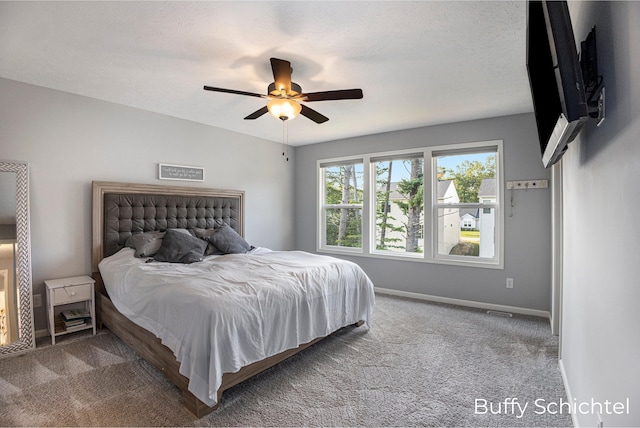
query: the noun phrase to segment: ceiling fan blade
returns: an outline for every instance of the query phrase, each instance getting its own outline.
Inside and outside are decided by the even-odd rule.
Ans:
[[[260,109],[252,113],[244,118],[246,120],[251,120],[256,119],[268,112],[268,108],[265,106]]]
[[[352,99],[363,99],[363,94],[362,89],[349,89],[345,90],[340,90],[326,91],[316,92],[301,94],[300,98],[304,101],[310,102],[315,101],[337,100]]]
[[[243,95],[257,97],[264,98],[264,95],[255,93],[242,91],[227,89],[208,86],[204,86],[204,90],[219,92],[241,95]]]
[[[300,113],[300,114],[319,124],[323,123],[329,120],[327,117],[312,109],[305,106],[306,105],[301,105],[302,109]]]
[[[291,90],[291,75],[292,71],[290,62],[288,61],[276,58],[270,58],[271,65],[274,77],[275,88],[278,90],[284,89],[288,94]]]

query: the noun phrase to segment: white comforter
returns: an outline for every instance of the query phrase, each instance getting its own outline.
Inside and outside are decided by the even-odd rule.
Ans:
[[[155,262],[146,264],[144,259],[135,258],[133,249],[127,248],[101,261],[99,268],[107,290],[116,308],[129,319],[155,334],[173,351],[180,364],[180,373],[189,378],[189,391],[209,406],[215,405],[223,373],[234,372],[247,365],[329,334],[342,327],[362,320],[369,325],[375,298],[371,281],[356,264],[335,258],[296,251],[280,252],[259,248],[248,254],[206,257],[204,261],[188,265]]]

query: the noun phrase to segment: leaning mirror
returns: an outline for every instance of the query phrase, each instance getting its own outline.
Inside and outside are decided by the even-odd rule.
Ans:
[[[30,244],[28,167],[27,163],[0,161],[0,356],[30,349],[35,346],[35,338],[33,328],[32,290]]]

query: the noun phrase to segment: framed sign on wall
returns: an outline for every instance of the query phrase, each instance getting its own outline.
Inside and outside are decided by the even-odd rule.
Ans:
[[[204,168],[202,167],[165,164],[158,164],[158,169],[159,179],[164,180],[198,181],[204,181]]]

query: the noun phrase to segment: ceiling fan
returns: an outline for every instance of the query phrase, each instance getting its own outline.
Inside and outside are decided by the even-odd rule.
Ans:
[[[204,86],[204,90],[257,97],[268,99],[267,105],[245,117],[244,120],[254,120],[269,112],[278,119],[284,121],[295,118],[299,114],[319,124],[323,123],[329,120],[326,116],[300,103],[300,101],[307,102],[350,99],[363,99],[363,93],[361,89],[350,89],[303,93],[301,86],[291,80],[292,69],[289,61],[271,57],[270,61],[275,81],[268,85],[267,95],[208,86]]]

